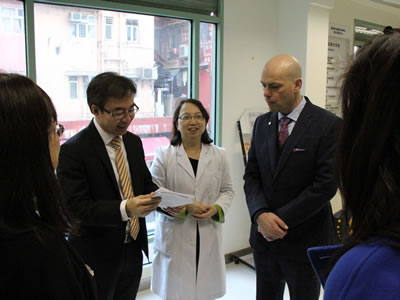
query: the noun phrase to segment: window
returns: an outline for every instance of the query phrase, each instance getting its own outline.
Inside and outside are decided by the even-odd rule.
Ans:
[[[127,18],[126,23],[127,41],[136,42],[138,39],[138,21],[133,19],[128,19]]]
[[[212,114],[214,109],[215,89],[215,39],[213,38],[215,35],[215,24],[201,22],[200,25],[200,47],[199,52],[200,56],[199,65],[199,99],[203,104],[206,109]],[[213,125],[214,119],[213,117],[208,125],[208,129],[212,132],[214,127]]]
[[[8,7],[3,7],[1,10],[2,31],[6,33],[22,34],[23,32],[23,19],[24,15],[23,10],[22,8]]]
[[[78,81],[77,76],[69,76],[69,88],[70,92],[69,94],[71,99],[77,99],[78,97]]]
[[[88,34],[89,38],[95,38],[95,17],[93,16],[89,16],[88,18],[89,24],[87,26]]]
[[[83,89],[82,92],[83,98],[86,98],[86,92],[89,82],[90,82],[89,77],[90,76],[82,76]]]
[[[105,39],[107,40],[111,40],[112,38],[112,30],[113,18],[111,17],[105,17]]]
[[[180,34],[177,30],[173,31],[170,35],[170,47],[173,48],[178,48],[178,47],[180,43]]]
[[[16,0],[9,0],[5,1],[0,1],[0,71],[4,71],[26,75],[25,43],[24,20],[23,2]]]
[[[70,24],[70,32],[73,37],[84,38],[95,38],[95,17],[90,15],[84,14],[82,13],[70,12],[69,16],[70,16],[69,20]]]
[[[35,4],[35,20],[36,56],[36,66],[39,84],[48,92],[55,104],[60,122],[66,127],[64,138],[68,138],[77,132],[92,118],[86,99],[86,88],[92,77],[104,71],[113,71],[130,78],[138,85],[138,92],[135,99],[140,109],[129,129],[142,137],[148,164],[152,161],[156,147],[168,144],[172,123],[171,119],[177,101],[191,96],[189,64],[190,58],[188,39],[191,23],[186,20],[114,11],[81,8],[78,13],[74,7],[45,4]],[[105,34],[99,35],[91,42],[86,39],[71,39],[62,34],[70,25],[74,30],[74,37],[88,37],[89,24],[100,24],[103,19]],[[140,48],[132,48],[124,37],[133,42],[138,40],[138,27],[140,23],[143,37]],[[175,48],[170,47],[171,35],[177,40]],[[102,43],[111,36],[116,43],[108,44]],[[126,25],[121,27],[114,26],[115,32],[113,36],[111,27],[115,24]],[[54,27],[58,29],[57,39],[53,33]],[[57,53],[53,47],[58,46],[62,49]],[[178,45],[184,43],[180,54]],[[40,41],[48,41],[50,36],[50,43]]]

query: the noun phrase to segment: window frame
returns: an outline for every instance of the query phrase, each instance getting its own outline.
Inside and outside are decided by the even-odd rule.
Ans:
[[[17,7],[2,5],[0,7],[0,21],[2,25],[1,28],[2,28],[2,32],[6,34],[14,34],[16,35],[23,34],[23,14],[21,17],[20,13],[21,11],[23,12],[21,8]],[[6,28],[4,20],[8,19],[9,25],[9,30],[3,30]],[[3,13],[3,10],[13,11],[16,14],[8,14],[8,15]],[[16,30],[16,21],[19,28],[19,30]]]
[[[129,18],[126,18],[125,21],[126,40],[129,43],[138,43],[139,39],[138,37],[139,35],[139,24],[138,20]],[[135,24],[128,24],[129,21],[133,21],[130,23],[137,23]]]
[[[109,16],[105,16],[104,19],[104,39],[109,41],[113,40],[113,24],[114,22],[113,17]],[[109,21],[111,22],[108,22]]]
[[[72,38],[87,39],[92,39],[96,37],[96,27],[95,16],[75,12],[77,13],[71,13],[71,15],[80,15],[79,19],[74,20],[72,16],[68,19],[70,30],[71,36]],[[85,15],[86,19],[84,20],[83,18]],[[37,4],[40,1],[36,1]]]
[[[71,100],[75,100],[78,99],[78,86],[79,76],[74,75],[70,75],[68,79],[69,85],[69,97]]]

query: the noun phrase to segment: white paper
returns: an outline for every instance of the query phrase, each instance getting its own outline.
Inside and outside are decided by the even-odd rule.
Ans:
[[[170,207],[175,207],[193,203],[195,198],[193,195],[186,194],[174,192],[162,187],[157,190],[156,190],[154,195],[152,196],[155,197],[161,197],[161,202],[159,203],[159,207],[165,208]]]

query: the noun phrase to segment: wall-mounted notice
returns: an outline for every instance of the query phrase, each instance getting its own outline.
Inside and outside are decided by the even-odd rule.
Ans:
[[[255,121],[257,117],[266,112],[266,110],[264,111],[252,110],[246,110],[242,115],[239,121],[237,121],[237,125],[241,144],[242,152],[244,163],[246,166],[247,162],[247,157],[250,146],[251,141],[251,137]]]
[[[330,29],[328,41],[328,51],[327,74],[326,106],[326,109],[334,113],[339,116],[341,115],[340,106],[340,95],[341,79],[344,71],[349,63],[350,57],[349,53],[350,35],[348,27],[342,25],[330,24]]]

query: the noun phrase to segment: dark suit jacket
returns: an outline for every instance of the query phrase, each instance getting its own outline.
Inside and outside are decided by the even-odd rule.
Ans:
[[[265,246],[284,255],[295,256],[307,261],[306,248],[318,245],[332,244],[334,235],[333,219],[330,201],[337,191],[337,185],[334,179],[334,170],[333,166],[339,118],[333,114],[312,104],[306,97],[306,103],[293,129],[282,150],[280,157],[278,157],[278,113],[269,112],[258,117],[255,122],[245,175],[245,192],[248,207],[252,221],[252,228],[250,238],[250,243],[253,248],[262,250]],[[288,233],[283,239],[268,243],[257,230],[256,218],[263,212],[272,212],[279,216],[289,227]]]
[[[80,223],[80,236],[71,238],[71,243],[80,253],[89,266],[94,267],[105,259],[119,258],[124,244],[126,223],[121,220],[120,206],[121,196],[111,163],[103,141],[92,120],[88,127],[81,131],[62,145],[60,153],[57,174],[61,185],[64,191],[68,205]],[[150,193],[158,188],[152,181],[152,177],[145,163],[143,147],[139,137],[127,131],[123,138],[132,180],[134,195],[140,195]],[[137,241],[147,256],[148,254],[148,245],[145,218],[139,218],[140,224],[140,230]]]
[[[84,300],[93,300],[97,299],[97,293],[94,280],[80,257],[64,238],[62,234],[56,234],[49,231],[40,235],[40,241],[33,232],[27,232],[16,235],[10,238],[0,238],[0,299],[4,300],[8,299],[16,300],[35,299]]]

